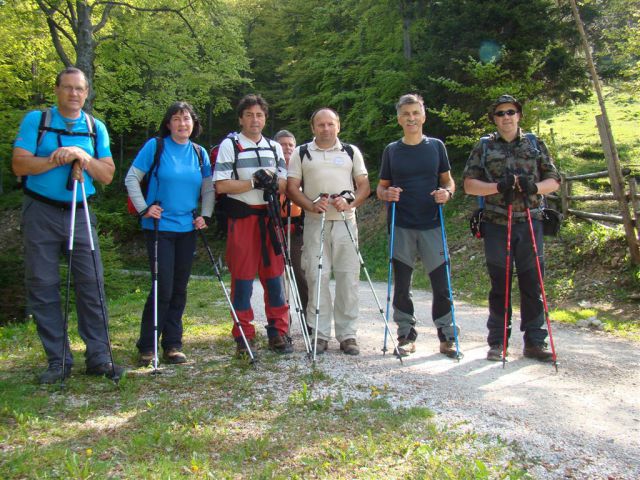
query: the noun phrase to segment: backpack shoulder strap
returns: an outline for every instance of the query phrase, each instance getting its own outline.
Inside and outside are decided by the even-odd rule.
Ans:
[[[304,161],[304,157],[307,156],[311,162],[311,156],[309,152],[308,142],[304,144],[300,145],[299,150],[299,151],[301,162]]]
[[[97,134],[95,117],[88,113],[84,112],[88,132],[93,144],[94,153],[94,157],[98,159],[97,144]]]
[[[531,143],[536,151],[539,153],[538,141],[536,136],[534,133],[528,132],[530,133],[525,133],[524,135]]]
[[[38,128],[37,145],[36,149],[41,143],[46,132],[50,126],[51,122],[52,113],[50,108],[47,108],[41,112],[41,116]]]
[[[493,135],[489,134],[480,138],[482,149],[480,161],[481,161],[481,166],[484,171],[486,176],[489,181],[494,181],[492,176],[486,167],[486,161],[488,146],[489,141],[493,139]],[[484,208],[485,200],[483,196],[478,196],[477,200],[479,208]]]
[[[149,176],[155,174],[157,177],[157,171],[159,167],[160,159],[162,155],[164,146],[164,139],[159,136],[154,139],[156,139],[156,148],[154,156],[153,162],[149,171]]]
[[[349,156],[352,161],[353,161],[354,155],[354,150],[352,145],[347,143],[341,142],[342,146],[342,151],[345,151]]]
[[[237,168],[237,164],[240,152],[244,149],[241,146],[239,137],[236,131],[228,134],[226,138],[230,139],[232,143],[234,151],[234,158],[233,162],[232,167],[233,174],[236,180],[239,179]]]
[[[202,150],[203,150],[201,145],[192,142],[192,145],[196,153],[198,160],[201,173],[204,165],[203,153]]]

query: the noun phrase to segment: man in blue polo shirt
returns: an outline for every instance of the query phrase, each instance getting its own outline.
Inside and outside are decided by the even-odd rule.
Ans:
[[[32,111],[23,119],[14,145],[12,167],[15,174],[22,177],[25,196],[22,209],[25,259],[25,279],[29,309],[35,319],[38,333],[48,359],[48,369],[38,377],[41,383],[55,383],[70,375],[73,360],[61,310],[59,266],[60,253],[66,251],[70,229],[70,210],[72,202],[82,202],[81,189],[75,199],[67,188],[67,181],[72,170],[74,178],[84,183],[88,197],[95,193],[94,181],[108,185],[112,180],[115,168],[111,155],[108,131],[103,123],[92,119],[82,111],[90,88],[82,70],[69,67],[56,76],[55,90],[58,105],[49,109],[50,125],[40,123],[44,112]],[[91,230],[95,246],[98,271],[95,273],[85,216],[79,210],[76,219],[73,253],[71,267],[74,279],[79,334],[86,345],[85,359],[88,375],[103,375],[116,380],[123,374],[123,368],[111,364],[108,335],[100,301],[100,291],[103,287],[103,273],[95,224],[95,216],[91,216]],[[62,366],[63,349],[66,353],[64,372]],[[47,127],[42,133],[40,126]],[[67,342],[66,351],[62,343]]]

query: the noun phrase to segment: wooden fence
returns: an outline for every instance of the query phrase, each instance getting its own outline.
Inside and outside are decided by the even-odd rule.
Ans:
[[[605,202],[618,202],[621,200],[613,193],[606,193],[577,195],[573,195],[573,183],[577,182],[609,177],[609,171],[602,171],[593,173],[571,176],[561,173],[562,183],[558,194],[551,194],[547,196],[548,199],[559,203],[562,213],[566,216],[570,214],[583,219],[620,224],[624,224],[624,216],[615,214],[590,212],[572,208],[572,202],[584,201]],[[640,190],[637,185],[640,181],[640,176],[631,175],[630,168],[623,168],[622,172],[626,186],[624,193],[626,202],[631,206],[633,223],[635,231],[636,241],[640,241]]]

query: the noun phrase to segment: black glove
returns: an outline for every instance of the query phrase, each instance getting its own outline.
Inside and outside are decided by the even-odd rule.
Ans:
[[[516,177],[512,174],[507,174],[504,179],[497,183],[497,189],[499,193],[503,193],[503,194],[513,189],[515,182]]]
[[[536,184],[529,176],[525,175],[518,176],[518,181],[519,187],[522,193],[529,194],[538,194],[538,188]]]
[[[277,177],[273,174],[263,169],[260,169],[253,174],[254,183],[254,187],[268,192],[273,192],[273,184],[277,185]]]

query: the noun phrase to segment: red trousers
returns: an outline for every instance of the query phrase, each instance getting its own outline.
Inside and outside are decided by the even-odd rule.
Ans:
[[[255,328],[251,323],[254,319],[254,315],[251,305],[251,298],[254,279],[257,273],[264,290],[264,300],[267,323],[267,334],[269,338],[288,333],[288,306],[285,299],[283,276],[284,270],[284,260],[282,255],[275,254],[270,235],[261,233],[260,222],[270,223],[267,218],[256,215],[251,215],[244,218],[229,218],[226,252],[226,257],[232,280],[231,295],[233,305],[245,335],[249,339],[253,339],[255,335]],[[234,321],[232,332],[235,339],[240,340],[240,332]],[[268,258],[268,263],[264,257],[265,251]],[[264,241],[267,249],[262,249]]]

